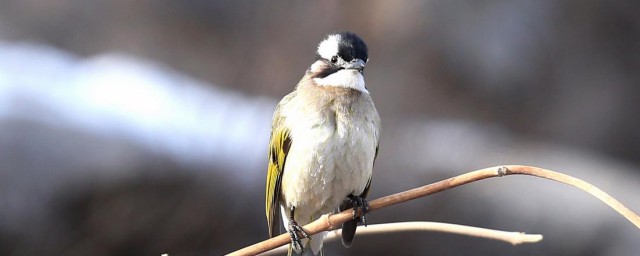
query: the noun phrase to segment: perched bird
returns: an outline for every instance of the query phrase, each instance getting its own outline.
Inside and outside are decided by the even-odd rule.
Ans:
[[[368,60],[368,49],[363,40],[355,34],[347,32],[328,35],[317,47],[317,59],[311,66],[292,92],[284,97],[276,107],[273,119],[269,151],[269,160],[266,187],[266,213],[270,237],[278,235],[280,228],[279,219],[281,215],[292,241],[288,251],[308,255],[318,255],[321,251],[326,231],[309,237],[301,227],[317,219],[322,215],[339,210],[354,209],[354,219],[343,224],[343,244],[347,247],[351,245],[358,222],[363,222],[366,226],[366,218],[357,216],[357,209],[361,209],[364,215],[368,207],[365,198],[369,190],[374,162],[377,154],[380,130],[380,118],[364,82],[363,71]]]

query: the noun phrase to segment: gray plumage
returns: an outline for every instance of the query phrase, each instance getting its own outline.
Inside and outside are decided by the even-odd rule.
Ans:
[[[362,71],[367,60],[365,45],[364,60],[358,58],[362,53],[347,44],[347,50],[353,50],[344,56],[339,55],[346,36],[356,36],[352,34],[335,34],[327,37],[320,45],[318,51],[320,59],[314,63],[293,91],[282,99],[276,108],[273,121],[270,154],[270,165],[267,181],[267,216],[270,226],[270,234],[273,236],[279,226],[277,218],[279,206],[285,224],[293,217],[299,226],[304,226],[325,214],[334,212],[345,200],[348,206],[348,195],[365,197],[369,187],[380,134],[380,118],[368,91],[364,86]],[[303,240],[303,252],[316,254],[320,253],[325,232]],[[344,226],[351,237],[344,244],[350,246],[356,224],[355,220]],[[340,60],[332,61],[333,56],[339,56]],[[284,153],[284,146],[287,139],[289,143]],[[278,159],[279,154],[285,154],[284,159]],[[290,216],[291,209],[295,209],[294,216]]]

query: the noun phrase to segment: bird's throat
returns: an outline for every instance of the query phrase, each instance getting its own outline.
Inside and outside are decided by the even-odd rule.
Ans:
[[[352,69],[342,69],[332,74],[322,78],[314,78],[313,80],[317,85],[322,86],[331,86],[347,88],[354,89],[368,94],[369,93],[365,86],[364,78],[360,72],[356,70]]]

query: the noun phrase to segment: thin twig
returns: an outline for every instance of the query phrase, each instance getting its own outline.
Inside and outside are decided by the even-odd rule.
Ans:
[[[369,211],[374,211],[386,207],[429,195],[472,182],[488,178],[508,175],[521,174],[534,176],[549,179],[577,187],[594,196],[608,205],[631,222],[640,229],[640,217],[606,193],[594,186],[582,180],[563,174],[536,167],[516,165],[509,165],[507,166],[499,166],[487,168],[467,173],[441,181],[399,193],[380,198],[369,202]],[[328,231],[348,220],[352,219],[353,210],[347,210],[333,215],[324,215],[319,219],[309,224],[304,226],[304,230],[310,235],[324,231]],[[275,237],[255,244],[234,252],[229,255],[255,255],[273,249],[290,242],[289,234],[282,234]]]
[[[579,188],[584,191],[597,198],[612,208],[628,220],[638,228],[640,229],[640,216],[639,216],[617,200],[595,186],[585,181],[565,174],[535,167],[523,166],[506,166],[506,175],[516,174],[529,175],[549,179]]]
[[[415,221],[411,222],[404,222],[377,224],[371,224],[365,227],[361,227],[356,230],[357,236],[395,233],[400,232],[423,231],[428,231],[450,233],[497,240],[516,245],[524,243],[535,243],[542,240],[543,236],[539,234],[527,234],[520,232],[511,232],[461,225],[437,222]],[[325,242],[335,240],[341,237],[341,229],[336,229],[328,232],[324,240]],[[287,244],[259,255],[263,256],[274,255],[285,253],[288,249]]]

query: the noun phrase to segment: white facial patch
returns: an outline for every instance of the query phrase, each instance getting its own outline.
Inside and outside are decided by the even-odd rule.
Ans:
[[[333,34],[335,35],[330,35],[318,45],[318,48],[317,53],[323,58],[329,60],[333,56],[337,55],[339,50],[339,43],[342,37],[338,34]]]
[[[315,83],[321,86],[330,86],[343,87],[348,88],[355,89],[364,93],[369,93],[365,86],[364,78],[361,73],[356,70],[352,69],[343,69],[323,78],[315,78],[313,79]]]

